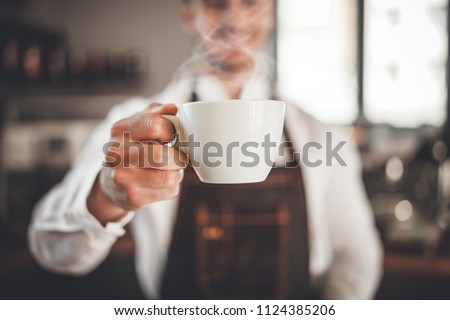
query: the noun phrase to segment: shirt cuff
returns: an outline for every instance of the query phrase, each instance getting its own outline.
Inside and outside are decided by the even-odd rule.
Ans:
[[[104,226],[86,209],[84,216],[83,223],[84,227],[88,230],[94,232],[98,232],[105,233],[119,237],[124,235],[125,231],[124,227],[133,219],[135,212],[131,211],[129,212],[123,217],[119,220],[114,222],[109,222]]]
[[[109,222],[104,226],[98,221],[92,213],[88,210],[86,200],[91,190],[97,176],[100,170],[100,167],[94,167],[90,173],[85,175],[85,180],[76,197],[76,201],[78,208],[80,208],[79,212],[82,223],[86,231],[93,233],[96,235],[104,234],[111,235],[118,237],[122,236],[126,233],[124,227],[131,221],[134,216],[135,212],[130,211],[123,217],[119,220],[114,222]]]

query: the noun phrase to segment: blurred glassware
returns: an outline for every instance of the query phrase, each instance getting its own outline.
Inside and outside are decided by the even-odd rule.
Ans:
[[[99,82],[97,81],[103,82],[107,79],[107,62],[106,53],[102,50],[97,49],[93,49],[88,51],[87,55],[88,73],[89,80],[92,82]]]
[[[77,82],[85,80],[87,73],[87,62],[88,62],[86,50],[81,48],[75,48],[69,51],[68,63],[70,78],[71,82]]]
[[[1,79],[4,81],[13,81],[18,79],[20,71],[19,68],[20,64],[19,63],[20,58],[19,53],[19,47],[18,36],[13,35],[6,39],[3,45],[2,56],[2,72],[1,70],[2,75]]]
[[[130,50],[128,56],[126,63],[127,71],[127,77],[128,81],[133,82],[140,82],[144,81],[147,73],[148,64],[147,57],[146,53],[142,50],[134,49],[136,50]]]
[[[42,45],[39,41],[34,41],[28,45],[24,51],[23,56],[23,68],[24,76],[27,81],[31,81],[36,82],[40,80],[43,72],[43,50]]]
[[[109,76],[109,80],[115,81],[122,80],[126,78],[127,70],[127,66],[128,52],[125,48],[121,47],[117,47],[112,49],[108,53],[108,59],[107,57],[108,64]]]

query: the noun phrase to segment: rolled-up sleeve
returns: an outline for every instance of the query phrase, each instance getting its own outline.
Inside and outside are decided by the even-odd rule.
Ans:
[[[28,231],[29,246],[33,255],[41,266],[52,271],[77,275],[83,275],[93,270],[105,259],[116,240],[125,233],[124,227],[132,218],[134,213],[130,212],[119,221],[102,225],[87,209],[86,201],[104,160],[103,145],[109,140],[111,124],[123,117],[124,113],[119,111],[127,107],[125,104],[117,106],[101,124],[96,128],[83,149],[74,160],[71,169],[61,183],[56,186],[38,202],[34,209],[31,222]],[[135,102],[128,102],[129,111],[146,106]]]

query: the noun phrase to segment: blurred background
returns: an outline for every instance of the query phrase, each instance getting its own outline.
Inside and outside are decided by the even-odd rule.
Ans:
[[[277,0],[277,28],[267,53],[274,59],[274,70],[281,94],[286,100],[297,104],[324,122],[347,126],[352,131],[360,149],[364,167],[364,180],[385,249],[385,274],[377,294],[378,299],[450,299],[450,177],[449,68],[449,8],[447,0]],[[93,299],[136,299],[144,297],[138,286],[133,267],[134,244],[129,234],[118,241],[107,259],[96,271],[85,277],[70,277],[49,273],[37,266],[27,248],[26,232],[32,209],[37,200],[64,177],[72,160],[91,132],[112,106],[136,95],[147,96],[161,90],[184,60],[190,57],[192,48],[188,38],[181,31],[178,16],[178,0],[77,0],[0,0],[0,299]]]

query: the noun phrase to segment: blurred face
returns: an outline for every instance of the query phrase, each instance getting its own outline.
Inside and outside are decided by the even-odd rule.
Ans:
[[[188,4],[183,6],[182,11],[183,22],[186,29],[197,39],[201,53],[211,64],[224,70],[240,69],[252,65],[254,55],[266,42],[273,28],[274,10],[273,0],[193,0]]]

